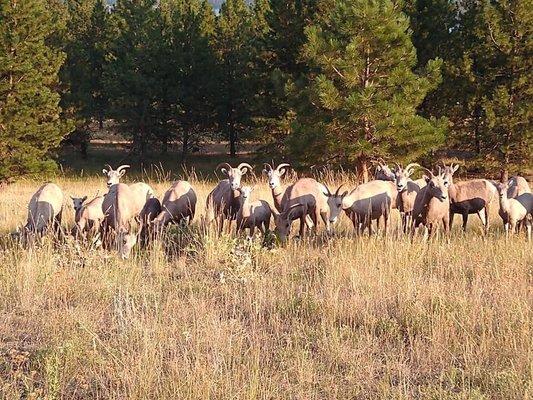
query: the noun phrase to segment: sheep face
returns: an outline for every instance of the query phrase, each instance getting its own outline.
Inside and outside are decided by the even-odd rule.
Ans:
[[[427,187],[428,193],[430,197],[434,197],[443,202],[448,198],[448,188],[449,184],[445,183],[445,179],[444,174],[440,174],[435,176],[429,177],[426,176],[424,177],[427,183]]]
[[[87,196],[85,196],[81,198],[76,198],[71,196],[71,198],[73,202],[73,207],[75,211],[76,214],[79,213],[83,206],[83,205],[87,199]]]
[[[454,165],[452,164],[448,166],[444,166],[443,174],[444,182],[445,182],[447,186],[449,186],[453,184],[453,174],[458,170],[459,166],[458,164]]]
[[[509,186],[507,183],[499,183],[497,186],[498,193],[500,198],[502,199],[507,198],[507,193]]]
[[[102,171],[105,176],[107,176],[107,187],[110,187],[120,182],[120,178],[126,173],[126,168],[127,168],[131,167],[128,165],[124,165],[120,166],[115,170],[113,170],[108,164],[108,169],[103,169]]]
[[[131,256],[131,251],[137,242],[137,235],[130,233],[123,233],[118,236],[117,240],[119,241],[119,254],[122,259],[127,259]]]
[[[249,201],[251,197],[251,194],[253,191],[255,189],[249,186],[244,186],[238,189],[239,193],[240,191],[241,197],[240,195],[241,204],[247,202],[245,201]]]
[[[343,209],[343,201],[348,192],[344,191],[341,195],[340,190],[342,185],[337,189],[335,193],[332,194],[327,187],[323,184],[323,193],[327,198],[327,202],[329,209],[329,222],[334,224],[337,220],[339,215]]]
[[[409,179],[409,174],[404,170],[400,169],[396,171],[395,176],[395,181],[397,188],[398,192],[403,192],[407,187]]]
[[[245,163],[241,163],[237,168],[233,168],[227,163],[222,163],[216,168],[223,167],[219,170],[227,176],[232,190],[236,190],[240,187],[241,183],[242,176],[246,174],[249,171],[253,169],[249,164]]]
[[[395,180],[395,175],[388,165],[379,163],[376,169],[376,179],[378,180],[393,181]]]
[[[276,232],[278,233],[279,237],[282,242],[286,242],[287,239],[290,235],[291,228],[293,217],[293,215],[297,208],[301,207],[301,204],[297,203],[298,204],[293,204],[290,208],[282,213],[278,213],[273,210],[274,219],[276,227]]]

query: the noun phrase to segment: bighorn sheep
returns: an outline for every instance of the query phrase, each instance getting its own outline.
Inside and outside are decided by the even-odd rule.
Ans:
[[[102,170],[103,174],[107,176],[108,180],[107,181],[107,186],[110,187],[115,184],[119,183],[120,179],[126,172],[126,168],[130,168],[130,165],[122,165],[120,166],[115,170],[108,164],[105,165],[109,168],[108,169],[104,169]]]
[[[101,224],[105,217],[102,209],[102,205],[104,200],[104,196],[97,196],[89,202],[86,202],[87,196],[81,198],[71,197],[75,214],[75,225],[73,231],[73,236],[83,235],[88,232],[94,234],[98,232]]]
[[[171,187],[166,192],[163,198],[161,209],[154,222],[159,233],[162,228],[172,222],[178,224],[182,220],[187,219],[187,222],[190,224],[194,217],[196,208],[197,198],[195,191],[187,181],[182,181],[180,180],[173,183]]]
[[[508,187],[507,198],[515,198],[525,193],[531,193],[531,189],[526,179],[520,176],[515,176],[510,178],[508,182]]]
[[[264,167],[263,172],[267,175],[268,179],[268,183],[272,193],[273,202],[275,207],[278,212],[282,212],[284,204],[288,198],[284,197],[285,191],[281,186],[281,177],[286,173],[287,169],[291,167],[289,163],[281,163],[275,168],[268,163],[264,163]],[[312,229],[313,225],[311,218],[308,216],[306,216],[305,222],[308,229]]]
[[[315,232],[316,232],[319,217],[321,217],[326,226],[326,230],[330,233],[330,224],[335,222],[342,208],[342,202],[347,193],[339,194],[340,186],[333,195],[326,186],[311,178],[302,178],[287,188],[285,194],[287,198],[280,213],[272,209],[274,214],[276,227],[282,241],[285,241],[290,233],[292,221],[299,218],[300,220],[300,237],[303,238],[305,231],[305,221],[306,215],[309,215],[313,223]]]
[[[140,227],[139,233],[141,246],[144,246],[154,237],[155,231],[154,221],[161,212],[162,208],[160,201],[157,198],[153,197],[148,199],[145,204],[139,215]]]
[[[225,174],[228,178],[220,181],[214,189],[208,195],[206,203],[206,215],[205,219],[206,225],[216,220],[219,233],[222,233],[224,220],[229,220],[229,231],[231,228],[231,221],[236,219],[237,212],[239,208],[239,193],[237,189],[240,187],[242,176],[253,169],[248,163],[240,163],[236,168],[232,168],[229,163],[221,163],[215,169],[221,168],[221,172]]]
[[[60,228],[62,216],[64,197],[62,190],[55,183],[46,183],[40,187],[32,197],[29,203],[28,208],[27,222],[24,228],[25,233],[36,234],[41,237],[47,231],[51,224],[56,234],[60,233]]]
[[[243,229],[248,228],[250,236],[253,236],[255,228],[258,228],[263,234],[270,230],[270,223],[272,212],[269,203],[263,200],[251,201],[251,195],[253,188],[248,186],[244,186],[238,189],[240,196],[240,206],[237,215],[237,233],[240,233]]]
[[[362,233],[367,227],[370,235],[372,233],[371,224],[372,220],[377,220],[379,226],[380,219],[384,221],[385,229],[386,233],[392,205],[396,200],[397,194],[397,190],[392,182],[380,180],[374,180],[360,185],[344,197],[342,207],[352,222],[357,233]]]
[[[491,182],[485,179],[476,179],[454,183],[453,180],[453,175],[460,166],[451,164],[450,166],[444,165],[444,171],[443,175],[444,183],[448,186],[448,190],[450,199],[450,229],[453,224],[453,218],[456,213],[462,215],[463,221],[463,230],[466,230],[468,215],[476,213],[483,224],[485,233],[487,233],[489,227],[490,203],[497,198],[497,190]]]
[[[531,239],[531,223],[527,220],[528,214],[532,216],[533,210],[533,194],[526,192],[514,198],[509,198],[508,193],[510,186],[508,182],[498,184],[499,202],[500,208],[499,212],[504,224],[506,235],[510,233],[515,233],[518,226],[525,222],[526,225],[528,241]]]
[[[414,168],[420,165],[416,163],[411,163],[406,166],[405,169],[398,165],[395,174],[395,181],[398,192],[397,205],[402,217],[402,226],[404,234],[412,224],[412,214],[416,197],[421,188],[417,182],[410,179],[410,177],[414,172]],[[425,179],[424,181],[424,187],[425,185]]]
[[[112,228],[116,234],[116,241],[117,247],[122,258],[128,258],[131,250],[136,242],[136,235],[132,233],[131,224],[132,220],[138,218],[146,203],[152,196],[152,192],[148,185],[142,184],[137,184],[130,186],[120,183],[111,186],[103,201],[102,208],[105,215],[104,222],[102,227],[103,233],[102,237],[107,241]]]
[[[375,162],[377,165],[375,175],[375,180],[380,180],[394,182],[395,180],[395,175],[394,173],[386,163],[381,159]]]
[[[432,171],[424,168],[430,175],[425,177],[427,184],[423,189],[418,192],[413,213],[413,226],[411,239],[413,238],[420,225],[424,225],[426,229],[424,238],[432,238],[441,222],[447,235],[450,230],[450,208],[449,187],[445,177],[445,172],[442,172],[439,166],[439,174],[435,176]]]

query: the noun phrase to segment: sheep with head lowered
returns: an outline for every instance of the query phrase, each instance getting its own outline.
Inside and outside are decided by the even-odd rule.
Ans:
[[[27,237],[28,235],[32,237],[37,236],[41,238],[51,227],[55,234],[60,234],[64,197],[62,190],[55,183],[46,183],[39,188],[33,195],[28,205],[27,223],[24,227],[23,233]]]

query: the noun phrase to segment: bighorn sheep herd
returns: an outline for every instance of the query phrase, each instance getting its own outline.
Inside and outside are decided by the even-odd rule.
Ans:
[[[219,164],[216,169],[221,171],[225,176],[207,196],[205,214],[202,219],[202,226],[206,229],[215,222],[218,234],[222,234],[225,220],[230,233],[232,221],[236,221],[236,233],[248,229],[251,237],[257,228],[263,235],[269,233],[272,217],[281,242],[286,241],[290,235],[292,222],[299,219],[299,235],[302,239],[309,230],[316,233],[321,220],[329,234],[343,210],[352,222],[356,233],[360,234],[366,229],[373,234],[372,221],[376,221],[378,231],[383,223],[384,234],[388,233],[392,209],[397,209],[401,216],[402,231],[414,238],[420,227],[424,227],[424,238],[433,237],[442,223],[445,236],[449,234],[455,214],[461,214],[465,230],[469,216],[475,213],[480,217],[485,235],[489,228],[489,212],[493,202],[499,201],[499,211],[507,236],[523,228],[530,240],[533,211],[533,196],[526,180],[518,175],[501,183],[479,178],[454,183],[454,174],[460,166],[454,164],[438,166],[436,173],[415,163],[409,164],[404,168],[397,163],[392,169],[380,159],[376,169],[376,179],[359,185],[351,191],[341,191],[342,185],[333,192],[324,184],[312,178],[300,178],[282,190],[281,179],[291,167],[287,162],[276,167],[265,163],[263,172],[267,177],[272,196],[273,207],[264,199],[252,200],[253,187],[242,184],[243,177],[254,169],[250,164],[242,163],[235,168],[227,163]],[[71,197],[75,224],[71,232],[76,239],[99,236],[103,247],[116,249],[122,258],[127,258],[137,243],[143,246],[161,236],[169,224],[191,223],[195,216],[198,195],[188,181],[175,181],[164,195],[161,203],[156,197],[151,187],[144,183],[125,184],[120,182],[130,165],[122,165],[115,170],[109,165],[102,172],[107,178],[107,194],[97,195],[89,201],[87,196]],[[27,222],[23,230],[24,237],[41,237],[51,230],[56,234],[61,234],[61,221],[64,204],[64,193],[55,183],[47,183],[40,187],[29,202]],[[423,172],[422,178],[416,180],[410,179],[417,170]]]

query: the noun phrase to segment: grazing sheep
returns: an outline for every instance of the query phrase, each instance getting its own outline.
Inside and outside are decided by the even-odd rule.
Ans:
[[[414,168],[420,165],[416,163],[412,163],[407,165],[404,170],[399,164],[395,172],[396,181],[396,185],[398,192],[397,205],[402,217],[402,228],[404,233],[406,233],[408,228],[412,225],[412,214],[416,197],[421,188],[417,182],[410,179],[410,176],[414,173]],[[424,183],[423,188],[425,185],[425,179]]]
[[[102,170],[103,174],[107,176],[108,180],[107,181],[107,186],[110,187],[115,184],[119,183],[120,179],[126,172],[126,168],[130,168],[130,165],[122,165],[120,166],[115,170],[108,164],[105,165],[109,168],[108,169],[104,169]]]
[[[377,220],[379,229],[379,221],[383,220],[386,233],[388,228],[388,221],[390,216],[392,205],[396,200],[397,194],[397,190],[395,186],[392,182],[380,180],[374,180],[360,185],[344,197],[342,207],[352,222],[357,233],[362,233],[366,227],[372,235],[371,220]]]
[[[425,177],[427,184],[423,189],[418,192],[413,213],[413,220],[412,239],[421,224],[426,228],[424,236],[425,239],[433,237],[441,221],[445,232],[448,236],[450,229],[450,207],[449,186],[446,181],[445,172],[441,172],[439,167],[439,174],[435,176],[432,171],[425,169],[430,175]]]
[[[46,183],[40,187],[32,197],[29,203],[28,208],[27,222],[24,228],[25,234],[35,234],[39,236],[43,236],[51,225],[56,234],[60,234],[60,228],[62,216],[64,197],[62,190],[55,183]]]
[[[155,229],[154,222],[157,217],[161,212],[162,208],[160,201],[157,198],[153,197],[148,199],[145,204],[139,215],[140,227],[139,233],[140,239],[140,243],[142,247],[146,246],[150,240],[154,238],[156,230]]]
[[[499,212],[504,224],[504,228],[507,236],[510,233],[515,233],[517,229],[521,224],[525,223],[527,227],[527,237],[529,241],[531,238],[531,223],[527,220],[528,214],[531,216],[533,212],[533,194],[526,192],[514,198],[509,198],[508,195],[510,184],[507,182],[498,184],[499,202],[500,208]]]
[[[514,176],[509,179],[508,184],[508,189],[507,198],[515,198],[525,193],[531,193],[531,189],[526,179],[520,176]]]
[[[89,202],[86,202],[87,196],[80,198],[71,197],[75,213],[75,225],[73,230],[73,234],[76,238],[80,235],[84,235],[87,233],[96,234],[99,230],[101,224],[105,216],[102,209],[102,205],[104,200],[104,196],[97,196]]]
[[[285,241],[290,233],[292,221],[299,218],[300,220],[300,237],[303,238],[305,231],[305,219],[308,214],[312,220],[315,232],[317,231],[317,225],[319,217],[322,219],[326,226],[327,233],[330,233],[330,224],[335,222],[342,208],[342,202],[347,193],[339,194],[340,188],[333,194],[322,184],[311,178],[302,178],[286,189],[285,195],[287,199],[280,214],[276,211],[272,210],[274,214],[276,227],[282,241]]]
[[[186,181],[182,181],[181,180],[173,183],[171,187],[166,192],[162,200],[161,211],[154,221],[158,232],[161,232],[162,228],[171,223],[179,224],[181,220],[187,219],[187,222],[190,224],[194,218],[197,200],[197,197],[195,192],[191,185]]]
[[[489,226],[490,206],[491,202],[496,199],[497,194],[497,190],[491,182],[485,179],[475,179],[454,183],[453,180],[453,175],[460,166],[451,164],[450,166],[444,165],[444,182],[448,187],[450,202],[450,228],[453,223],[453,218],[455,214],[461,214],[463,219],[463,229],[465,232],[469,214],[477,214],[483,224],[485,235],[488,231]]]
[[[216,220],[218,228],[218,232],[222,234],[223,228],[224,220],[229,220],[228,233],[231,229],[231,221],[236,219],[237,212],[240,206],[239,199],[240,194],[237,189],[240,187],[242,176],[253,169],[248,163],[241,163],[236,168],[232,168],[229,163],[220,163],[216,169],[221,168],[221,172],[225,174],[229,178],[220,181],[214,189],[208,195],[206,203],[206,211],[205,226]]]
[[[250,238],[254,235],[255,228],[257,228],[264,234],[270,230],[270,222],[272,213],[269,203],[263,200],[251,201],[251,194],[254,189],[248,186],[244,186],[238,189],[240,196],[240,207],[237,214],[237,233],[240,233],[243,229],[248,228]]]
[[[138,185],[133,188],[125,184],[119,183],[111,186],[103,201],[102,209],[105,216],[101,231],[105,242],[109,241],[109,236],[112,229],[116,235],[116,243],[119,253],[122,258],[128,258],[131,250],[137,240],[137,236],[132,233],[132,222],[138,218],[146,203],[151,197],[151,188],[148,193],[146,188],[142,185]]]

